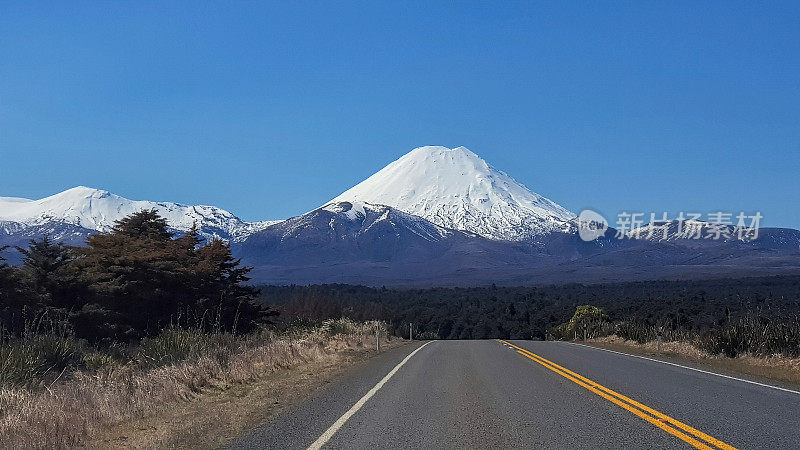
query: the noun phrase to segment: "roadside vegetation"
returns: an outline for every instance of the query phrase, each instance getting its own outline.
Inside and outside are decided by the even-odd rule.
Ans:
[[[203,332],[196,329],[169,328],[133,346],[102,351],[70,338],[46,335],[24,338],[2,347],[5,365],[0,371],[14,375],[4,378],[0,392],[0,440],[4,447],[49,448],[84,446],[110,427],[159,413],[191,400],[211,390],[219,391],[255,382],[281,369],[289,369],[299,364],[336,358],[346,351],[364,351],[374,347],[374,323],[357,323],[346,319],[325,321],[315,327],[301,326],[280,330],[262,330],[245,334]]]
[[[347,351],[363,351],[374,346],[375,322],[357,322],[347,319],[276,321],[277,311],[257,301],[258,290],[246,284],[248,269],[232,256],[228,245],[218,240],[203,244],[194,229],[179,238],[168,231],[165,221],[152,211],[144,211],[119,221],[110,233],[91,236],[85,248],[71,248],[45,240],[31,242],[20,268],[0,263],[0,441],[5,448],[57,448],[89,445],[93,438],[111,427],[158,413],[209,392],[255,382],[277,371],[310,362],[330,360]]]
[[[800,385],[800,318],[775,322],[767,318],[751,315],[702,331],[671,327],[669,323],[652,325],[641,321],[610,321],[603,311],[595,306],[585,305],[578,307],[571,320],[554,328],[549,339],[572,340],[609,349],[698,365],[715,370],[753,376]],[[662,339],[658,343],[659,333]]]
[[[589,305],[582,305],[577,308],[573,316],[569,321],[554,328],[550,335],[555,339],[565,340],[586,339],[598,339],[612,336],[641,345],[657,341],[660,332],[663,343],[678,342],[690,344],[697,349],[710,355],[719,355],[733,358],[744,355],[767,357],[782,356],[788,358],[800,358],[800,317],[778,322],[762,317],[751,315],[702,331],[696,331],[666,324],[649,324],[643,321],[622,320],[611,322],[601,308]]]

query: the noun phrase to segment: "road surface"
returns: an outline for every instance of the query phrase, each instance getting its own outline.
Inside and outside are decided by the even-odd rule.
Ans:
[[[563,342],[513,341],[422,341],[385,352],[354,370],[313,397],[235,442],[231,448],[558,448],[800,448],[800,394],[657,362]]]

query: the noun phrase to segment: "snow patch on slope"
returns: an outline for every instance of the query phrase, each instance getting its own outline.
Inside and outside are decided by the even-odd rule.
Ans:
[[[339,217],[352,222],[361,222],[365,231],[383,222],[387,222],[394,226],[401,225],[406,229],[427,240],[438,240],[453,233],[454,231],[435,224],[423,218],[383,205],[364,202],[332,202],[320,207],[317,211],[325,211],[335,214]],[[315,214],[314,210],[307,214]]]

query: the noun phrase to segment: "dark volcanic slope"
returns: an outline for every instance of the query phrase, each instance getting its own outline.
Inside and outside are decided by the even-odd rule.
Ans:
[[[386,206],[343,202],[329,205],[270,227],[253,235],[233,249],[247,264],[255,266],[254,279],[259,282],[280,284],[337,282],[377,285],[476,285],[496,283],[523,284],[571,281],[599,282],[665,278],[698,278],[724,276],[752,276],[773,273],[800,273],[800,231],[784,229],[764,229],[757,241],[673,239],[659,241],[643,239],[616,239],[612,228],[598,241],[585,242],[575,233],[551,233],[527,243],[490,240],[473,234],[442,228],[426,220]]]
[[[256,275],[260,278],[267,277],[288,282],[346,281],[417,280],[457,274],[468,279],[470,274],[510,267],[536,267],[552,259],[534,245],[491,240],[467,233],[439,227],[421,218],[384,206],[367,204],[354,206],[348,202],[324,207],[275,225],[252,235],[235,249],[245,262],[257,266]]]

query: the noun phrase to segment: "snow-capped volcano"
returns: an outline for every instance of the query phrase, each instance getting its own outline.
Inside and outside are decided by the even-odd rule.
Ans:
[[[614,239],[615,229],[593,242],[580,240],[574,214],[527,188],[465,148],[419,147],[319,208],[284,221],[245,222],[227,211],[211,206],[191,206],[168,202],[132,201],[99,189],[79,187],[39,200],[0,196],[0,250],[0,258],[19,265],[23,255],[14,248],[45,237],[71,245],[85,245],[87,235],[110,230],[116,221],[143,209],[155,209],[175,232],[186,231],[196,224],[205,239],[216,237],[231,241],[233,254],[255,270],[251,273],[255,282],[283,284],[333,282],[378,285],[509,283],[641,279],[719,274],[743,275],[789,273],[800,271],[800,230],[760,229],[757,241],[696,239],[685,233],[678,233],[674,223],[654,223],[654,234],[628,232],[629,239]],[[713,230],[706,224],[700,231],[705,234]]]
[[[573,226],[571,221],[576,215],[552,201],[531,191],[506,174],[494,168],[464,146],[452,149],[439,146],[428,146],[417,148],[391,163],[367,179],[336,197],[331,202],[363,202],[386,205],[408,213],[422,217],[442,227],[471,232],[488,238],[500,240],[525,240],[553,231],[571,231]]]
[[[205,238],[221,238],[227,240],[238,240],[275,222],[263,222],[249,223],[241,220],[229,212],[212,206],[191,206],[168,202],[134,201],[101,190],[80,186],[39,200],[34,200],[6,197],[0,197],[0,223],[13,224],[17,227],[36,227],[56,223],[66,224],[94,231],[105,232],[111,229],[116,221],[135,212],[147,209],[155,209],[160,216],[164,217],[171,228],[177,231],[187,231],[195,224]]]

